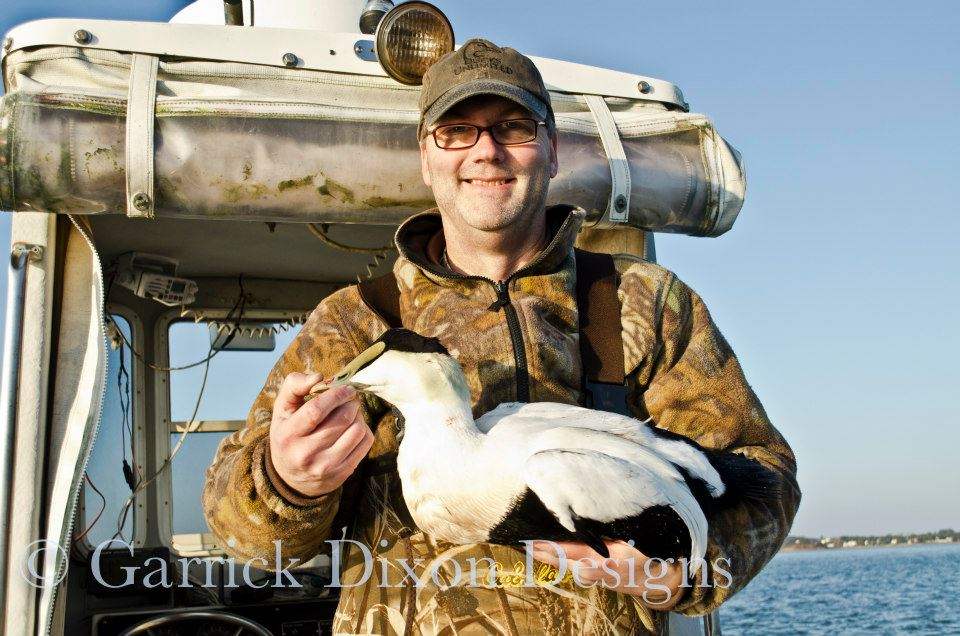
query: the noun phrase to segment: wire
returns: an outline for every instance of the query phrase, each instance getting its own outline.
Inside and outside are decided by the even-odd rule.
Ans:
[[[328,234],[328,225],[324,223],[321,227],[313,223],[307,223],[308,230],[323,243],[334,248],[349,253],[372,254],[374,259],[366,264],[366,276],[362,278],[361,275],[357,275],[357,282],[359,283],[374,276],[376,270],[383,261],[387,259],[387,252],[395,249],[395,245],[387,245],[379,247],[366,247],[352,246],[341,243],[330,238]]]
[[[181,366],[175,367],[166,367],[154,364],[146,360],[143,354],[137,351],[132,345],[116,324],[112,317],[108,317],[107,321],[109,325],[120,337],[135,357],[139,358],[145,365],[154,370],[159,371],[172,371],[183,370],[195,367],[205,363],[220,352],[222,348],[213,349],[212,347],[208,356],[196,362]]]
[[[207,362],[225,348],[228,343],[237,335],[235,330],[239,329],[239,324],[234,326],[234,331],[225,342],[215,349],[212,345],[208,356],[196,362],[176,367],[166,367],[154,364],[146,360],[145,356],[136,350],[120,329],[111,316],[105,312],[107,323],[130,349],[132,353],[151,369],[159,371],[173,371],[189,369],[198,366]],[[241,295],[228,313],[228,318],[241,302],[246,302],[242,279],[244,274],[240,273],[238,280]],[[192,310],[181,307],[181,318]],[[108,287],[108,293],[113,284],[114,274]]]
[[[236,301],[227,314],[227,321],[208,321],[220,334],[229,329],[227,338],[219,345],[216,338],[211,341],[208,353],[202,360],[186,365],[165,367],[148,362],[142,353],[137,351],[110,314],[104,311],[105,321],[120,340],[120,367],[117,374],[117,383],[122,414],[121,428],[124,478],[131,491],[118,513],[116,531],[109,541],[119,538],[123,539],[123,529],[137,495],[148,487],[168,468],[185,443],[187,435],[193,432],[209,373],[210,360],[227,346],[238,334],[262,335],[268,332],[279,333],[304,322],[311,312],[306,312],[288,319],[276,327],[240,327],[247,301],[242,272],[238,278],[239,293]],[[153,370],[164,371],[177,371],[204,365],[203,377],[194,408],[190,417],[169,455],[153,475],[146,479],[140,478],[135,457],[133,428],[129,416],[130,399],[129,394],[130,385],[123,352],[124,346],[128,347],[132,354]],[[190,316],[196,324],[205,317],[202,312],[181,306],[180,317]],[[108,298],[116,277],[116,259],[107,270],[112,272],[104,299]],[[106,500],[100,512],[79,537],[85,536],[99,520],[106,507]],[[130,433],[130,453],[134,468],[126,462],[126,431]],[[236,311],[236,318],[229,322]]]
[[[208,377],[210,359],[212,359],[215,342],[210,342],[210,353],[201,362],[204,366],[203,376],[194,409],[177,442],[169,455],[151,477],[145,480],[138,480],[133,483],[130,494],[123,504],[117,518],[117,530],[109,541],[123,537],[123,527],[136,496],[151,484],[171,465],[173,460],[183,446],[187,435],[191,432],[196,421]],[[245,310],[246,296],[242,286],[242,273],[238,281],[240,288],[238,299],[228,314],[228,318],[237,310],[237,316],[234,322],[234,330],[228,336],[218,350],[223,350],[235,336]]]
[[[205,362],[203,377],[193,412],[171,453],[149,479],[138,481],[131,493],[122,506],[118,516],[117,531],[110,539],[123,538],[122,530],[131,506],[136,496],[154,482],[172,462],[182,446],[186,436],[191,430],[196,420],[207,380],[209,368],[209,361],[212,356],[208,356]]]
[[[124,350],[125,346],[121,340],[119,351],[119,362],[117,376],[117,386],[121,415],[121,424],[120,428],[121,436],[122,464],[125,478],[130,475],[127,482],[130,486],[136,479],[136,452],[134,442],[134,436],[130,414],[131,399],[130,394],[130,378],[126,368]],[[131,462],[127,464],[127,431],[130,439],[129,451]]]
[[[122,463],[124,479],[131,489],[131,493],[122,505],[117,520],[117,530],[109,541],[123,537],[123,528],[135,497],[157,479],[172,462],[195,423],[208,376],[210,360],[233,340],[239,331],[247,299],[243,284],[243,273],[238,276],[239,293],[236,301],[227,314],[228,319],[238,311],[230,332],[222,344],[215,348],[215,341],[211,342],[207,356],[198,362],[176,367],[163,367],[147,361],[143,355],[136,350],[110,314],[104,309],[105,322],[120,339],[120,363],[117,376],[117,383],[122,413],[121,429],[123,458]],[[147,366],[154,370],[167,371],[185,370],[204,364],[203,378],[192,415],[171,453],[148,480],[139,479],[136,465],[132,424],[128,416],[130,403],[129,392],[129,375],[126,371],[123,350],[124,345]],[[106,499],[85,473],[86,479],[103,500],[103,505],[99,513],[78,538],[86,536],[99,520],[106,507]],[[104,298],[105,305],[117,275],[118,255],[107,269],[111,274]],[[126,431],[130,432],[130,451],[133,467],[126,461]],[[187,309],[181,306],[181,318],[186,313]],[[222,332],[223,324],[218,322],[218,333]],[[126,383],[126,400],[124,394],[124,379]]]
[[[121,341],[119,351],[119,362],[117,376],[117,388],[119,396],[121,415],[121,426],[120,424],[122,461],[123,473],[126,482],[132,489],[136,480],[136,459],[132,423],[129,415],[130,403],[130,379],[126,369],[126,365],[123,342]],[[76,546],[93,528],[98,523],[106,509],[107,503],[105,496],[95,485],[86,470],[83,477],[101,499],[101,509],[90,523],[79,535],[75,535],[72,542],[72,546],[79,554],[80,550]],[[133,469],[127,461],[127,450],[129,450]],[[130,444],[127,448],[127,432],[129,432]],[[119,331],[119,326],[114,323]]]
[[[84,473],[84,478],[93,490],[101,499],[101,506],[99,511],[94,518],[80,534],[74,536],[72,543],[75,545],[85,537],[96,524],[99,520],[107,507],[107,502],[105,497],[101,491],[96,486],[86,471]]]

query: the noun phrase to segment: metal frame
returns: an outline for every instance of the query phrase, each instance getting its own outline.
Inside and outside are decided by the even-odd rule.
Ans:
[[[157,372],[155,385],[155,428],[150,449],[152,453],[152,460],[149,464],[159,467],[170,452],[170,435],[183,431],[186,422],[172,421],[170,399],[170,372]],[[156,507],[148,513],[148,518],[155,519],[159,544],[170,548],[175,552],[172,529],[172,487],[171,470],[166,470],[153,484],[156,494]],[[180,317],[180,309],[172,309],[159,316],[154,326],[155,359],[165,366],[170,366],[169,355],[169,329],[175,322],[190,322]],[[252,309],[244,312],[244,319],[264,321],[276,321],[303,315],[303,311]],[[238,430],[246,423],[241,420],[208,420],[203,428],[193,427],[191,432],[211,432]],[[218,308],[195,308],[209,318],[222,319],[228,315],[230,309]]]
[[[0,399],[4,405],[0,427],[0,616],[5,615],[6,595],[6,583],[10,545],[9,539],[15,450],[22,333],[27,270],[29,261],[42,259],[44,249],[39,245],[15,243],[11,249],[8,271],[8,283],[2,371],[2,385]],[[0,633],[6,630],[0,621]]]
[[[165,55],[228,62],[239,62],[281,67],[298,68],[373,76],[400,90],[418,90],[418,87],[406,87],[388,78],[382,67],[365,52],[367,44],[372,48],[373,41],[358,33],[338,33],[304,29],[286,29],[270,27],[238,28],[230,26],[77,19],[44,19],[25,23],[14,28],[6,36],[0,58],[0,62],[11,52],[28,47],[45,46],[65,46],[110,50],[161,56]],[[547,89],[560,92],[601,95],[659,102],[687,110],[687,105],[679,88],[669,82],[649,77],[553,59],[530,56],[542,74]]]
[[[440,149],[449,150],[463,150],[471,148],[477,144],[483,132],[489,132],[492,138],[500,145],[507,146],[525,144],[534,141],[537,137],[539,126],[546,126],[546,122],[541,121],[528,117],[522,117],[498,121],[491,125],[487,126],[480,126],[468,123],[456,123],[440,125],[433,129],[430,133],[434,140],[435,145]],[[498,139],[495,133],[497,126],[506,123],[519,121],[530,122],[533,124],[533,130],[531,136],[523,141],[505,142]],[[475,135],[473,142],[468,145],[456,146],[442,146],[437,137],[438,131],[455,126],[473,128]]]
[[[145,467],[145,460],[148,451],[146,429],[146,410],[145,389],[146,365],[143,360],[131,353],[132,367],[132,380],[134,395],[132,407],[133,441],[137,455],[137,468],[143,474]],[[132,344],[137,350],[142,352],[145,346],[144,325],[141,318],[134,310],[121,305],[110,303],[107,310],[124,318],[130,326]],[[146,504],[146,492],[135,494],[134,503],[134,514],[132,522],[134,547],[144,547],[146,539],[146,524],[138,523],[138,519],[148,515]]]
[[[145,390],[145,372],[146,366],[142,360],[131,353],[131,382],[133,394],[131,406],[131,420],[133,431],[133,443],[137,459],[136,467],[140,474],[145,474],[145,462],[147,450],[145,428],[146,417]],[[144,343],[144,330],[142,320],[134,309],[115,303],[107,303],[106,313],[121,316],[130,327],[132,345],[138,351],[143,351]],[[147,524],[141,522],[148,514],[146,506],[146,491],[134,495],[131,523],[132,533],[132,546],[139,548],[145,545]],[[87,535],[83,540],[84,545],[90,548],[97,547],[90,543]],[[86,502],[81,490],[81,506],[86,507]]]

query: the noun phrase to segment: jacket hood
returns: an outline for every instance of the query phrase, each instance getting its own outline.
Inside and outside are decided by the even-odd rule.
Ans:
[[[441,216],[435,208],[412,216],[402,223],[395,234],[395,243],[401,259],[407,260],[436,279],[480,279],[480,276],[467,276],[459,274],[440,264],[440,255],[445,247]],[[549,239],[547,244],[530,263],[517,271],[523,275],[540,274],[556,271],[572,253],[578,233],[585,217],[585,212],[580,208],[569,205],[554,205],[546,209],[546,232]]]

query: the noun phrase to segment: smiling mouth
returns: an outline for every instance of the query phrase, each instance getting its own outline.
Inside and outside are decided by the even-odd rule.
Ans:
[[[501,186],[513,183],[517,179],[513,178],[505,178],[503,179],[463,179],[466,183],[483,187],[492,187]]]

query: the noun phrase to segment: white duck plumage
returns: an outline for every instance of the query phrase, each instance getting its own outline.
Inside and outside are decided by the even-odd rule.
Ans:
[[[461,367],[436,340],[405,330],[391,330],[334,377],[333,384],[349,384],[376,395],[395,407],[403,416],[404,430],[396,460],[405,502],[417,527],[433,537],[458,544],[480,542],[513,543],[521,539],[582,539],[606,556],[601,536],[622,540],[646,511],[671,509],[689,532],[689,555],[692,563],[699,564],[705,556],[708,526],[701,503],[704,498],[723,496],[727,485],[702,449],[679,436],[662,435],[645,423],[623,415],[558,403],[505,403],[474,421],[470,395]],[[688,479],[702,483],[701,501],[693,494]]]

